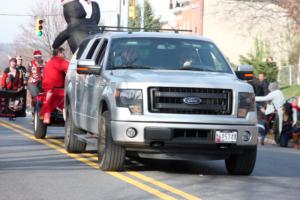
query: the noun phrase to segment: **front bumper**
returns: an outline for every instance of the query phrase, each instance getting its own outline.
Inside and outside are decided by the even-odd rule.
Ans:
[[[257,145],[258,135],[258,130],[256,125],[251,125],[207,124],[169,123],[132,122],[125,121],[111,121],[111,131],[114,142],[118,143],[127,148],[135,148],[151,149],[153,146],[153,144],[161,147],[166,146],[170,146],[193,147],[206,149],[213,148],[220,146],[220,144],[215,144],[215,130],[226,130],[231,131],[233,130],[238,132],[237,142],[233,144],[221,144],[229,147],[234,148],[245,147],[249,146],[252,147]],[[126,134],[127,128],[133,128],[137,131],[137,135],[133,138],[128,137]],[[246,132],[250,132],[251,136],[249,141],[243,141],[242,134]],[[178,130],[193,130],[188,134],[178,134]],[[194,133],[194,130],[198,130],[201,135],[204,130],[204,136],[199,136],[198,133]]]

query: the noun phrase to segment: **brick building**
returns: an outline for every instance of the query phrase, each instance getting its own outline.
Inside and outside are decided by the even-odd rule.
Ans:
[[[203,33],[203,18],[204,0],[170,0],[169,5],[170,10],[172,11],[175,16],[175,20],[174,24],[176,29],[187,29],[192,30],[192,34],[202,35]]]

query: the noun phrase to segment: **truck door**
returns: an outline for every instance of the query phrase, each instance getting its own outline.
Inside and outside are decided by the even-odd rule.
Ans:
[[[108,41],[106,38],[103,38],[96,49],[92,58],[95,62],[96,66],[99,67],[99,74],[92,74],[87,76],[87,84],[86,93],[87,93],[84,97],[88,107],[87,110],[87,130],[93,133],[97,133],[98,129],[98,108],[99,100],[102,94],[104,86],[105,86],[105,79],[101,74],[101,70],[103,66],[104,61],[104,57],[106,52]]]
[[[80,74],[76,73],[75,80],[75,84],[74,88],[75,92],[74,99],[75,99],[74,114],[74,121],[77,126],[81,128],[83,128],[85,127],[84,120],[85,118],[82,112],[83,103],[84,87],[86,76],[85,74]],[[76,56],[77,60],[84,59],[85,59],[88,53],[88,48],[91,44],[93,41],[90,39],[86,39],[81,43],[78,51]]]
[[[89,91],[90,89],[89,85],[88,84],[90,76],[91,75],[86,74],[82,74],[80,75],[78,95],[77,97],[80,104],[78,104],[77,108],[79,112],[79,119],[80,127],[85,130],[88,130],[87,122],[89,119],[88,115],[87,115],[89,107],[89,100],[88,102],[89,95],[91,95]],[[101,40],[101,38],[97,38],[92,40],[91,41],[87,47],[88,51],[84,53],[86,54],[80,59],[87,60],[91,60],[95,51]]]

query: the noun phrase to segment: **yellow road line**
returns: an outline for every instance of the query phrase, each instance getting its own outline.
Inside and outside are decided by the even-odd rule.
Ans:
[[[185,192],[181,190],[175,188],[169,185],[162,182],[156,180],[150,177],[144,175],[138,172],[134,171],[127,172],[127,173],[139,179],[152,184],[170,192],[177,195],[189,200],[202,200],[198,197],[196,197]],[[19,125],[13,123],[7,122],[8,123],[12,126],[23,130],[27,132],[31,133],[31,130],[25,128]],[[96,155],[89,153],[80,154],[93,160],[98,161],[98,159]],[[54,139],[45,139],[60,146],[64,146],[64,143],[58,140]],[[108,173],[113,173],[111,172],[105,172]],[[65,152],[68,154],[66,151]]]
[[[20,134],[28,138],[43,144],[52,148],[79,161],[84,163],[92,167],[93,168],[97,169],[99,168],[97,163],[90,161],[87,159],[76,154],[71,154],[69,153],[64,149],[51,143],[46,140],[40,139],[36,139],[34,136],[12,127],[5,123],[6,122],[0,121],[0,125],[4,127]],[[168,200],[175,200],[177,199],[173,197],[160,191],[135,180],[122,174],[118,172],[104,172],[133,185],[147,192],[156,196],[161,199]]]
[[[32,130],[30,130],[26,128],[24,128],[24,127],[14,123],[1,121],[4,123],[8,124],[13,127],[20,129],[30,134],[32,133]],[[43,140],[51,141],[51,142],[56,144],[62,147],[64,147],[64,142],[61,141],[56,139],[48,138],[47,137]],[[89,153],[81,153],[80,155],[87,157],[89,157],[93,159],[94,160],[98,160],[97,156],[95,154]],[[31,137],[35,139],[37,138],[33,137]]]
[[[86,164],[94,168],[98,168],[98,165],[95,163],[86,159],[86,158],[80,156],[76,154],[69,154],[65,149],[58,147],[55,145],[51,143],[46,140],[40,139],[36,139],[33,135],[23,132],[20,130],[13,128],[5,123],[6,122],[2,123],[0,121],[0,125],[8,129],[13,130],[13,131],[18,133],[30,139],[45,145],[50,147],[60,152],[61,153],[65,154],[75,159],[85,163]]]
[[[200,198],[194,196],[182,191],[175,188],[171,186],[156,180],[150,177],[144,175],[140,173],[133,171],[127,173],[135,177],[157,186],[171,192],[184,198],[190,200],[200,200]]]

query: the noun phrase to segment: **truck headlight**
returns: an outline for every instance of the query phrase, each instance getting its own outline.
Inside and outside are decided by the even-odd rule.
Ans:
[[[240,92],[239,94],[238,111],[238,116],[239,118],[243,118],[247,116],[248,112],[255,111],[255,95],[252,93]]]
[[[117,106],[120,107],[126,107],[130,109],[131,114],[143,114],[143,99],[142,90],[134,89],[117,89],[115,94]]]

